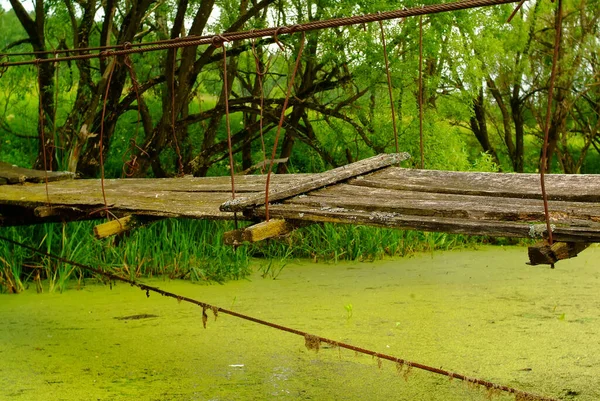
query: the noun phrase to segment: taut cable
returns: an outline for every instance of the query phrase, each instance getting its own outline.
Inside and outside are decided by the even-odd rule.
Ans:
[[[145,47],[115,50],[107,50],[94,54],[81,54],[53,59],[39,59],[39,63],[87,59],[163,50],[175,48],[215,44],[215,39],[220,40],[225,39],[232,41],[288,34],[352,25],[358,25],[373,22],[453,11],[519,2],[519,0],[467,0],[462,1],[422,6],[385,12],[346,17],[305,23],[291,26],[225,33],[209,37],[200,37],[182,38],[181,40],[160,42],[161,44]],[[0,70],[4,67],[11,66],[36,64],[37,60],[25,60],[27,61],[4,62],[0,64]]]

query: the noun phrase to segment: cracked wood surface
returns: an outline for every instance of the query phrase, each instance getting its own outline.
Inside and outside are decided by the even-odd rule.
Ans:
[[[539,176],[531,174],[474,173],[406,169],[390,166],[375,172],[349,178],[341,175],[339,183],[270,203],[271,217],[312,222],[332,222],[477,235],[542,238],[545,231],[543,207],[539,187]],[[118,215],[129,214],[163,217],[179,217],[205,219],[233,219],[233,213],[219,210],[220,205],[231,199],[229,177],[211,177],[203,178],[186,177],[167,179],[126,179],[106,180],[106,194],[111,212]],[[0,225],[27,224],[48,221],[65,221],[102,217],[92,213],[104,207],[99,180],[72,180],[48,183],[49,209],[44,184],[0,185]],[[554,227],[554,236],[557,241],[582,242],[600,242],[600,175],[547,175],[547,183],[551,223]],[[236,176],[236,191],[241,197],[257,199],[264,195],[265,176]],[[272,175],[272,185],[275,190],[295,188],[306,182],[321,182],[322,174]],[[260,220],[264,215],[264,206],[256,206],[237,218]]]
[[[346,183],[311,192],[303,196],[298,196],[270,206],[270,212],[273,217],[319,222],[329,222],[445,232],[469,235],[478,235],[539,238],[545,236],[545,219],[539,186],[539,176],[534,174],[513,174],[460,172],[406,169],[397,167],[389,167],[380,171],[350,179]],[[546,175],[546,186],[550,201],[549,205],[550,217],[555,240],[575,242],[600,242],[600,175],[557,175]],[[258,217],[264,216],[264,207],[254,209],[253,214]]]
[[[219,211],[219,206],[231,198],[231,185],[229,177],[208,177],[204,178],[185,177],[181,178],[151,179],[105,179],[106,196],[110,212],[118,216],[129,214],[162,217],[178,217],[202,219],[233,219],[233,214]],[[100,179],[86,179],[48,183],[47,192],[45,184],[5,185],[0,187],[0,225],[12,225],[38,223],[48,221],[66,221],[104,217],[98,211],[104,208]],[[236,192],[241,193],[256,194],[265,189],[265,176],[238,176],[236,180]],[[303,173],[296,175],[278,175],[272,177],[274,185],[286,185],[305,176]]]
[[[76,174],[69,172],[58,172],[35,170],[20,167],[4,162],[0,162],[0,185],[21,184],[27,182],[39,183],[48,181],[49,182],[74,178]]]
[[[382,154],[347,165],[343,166],[321,173],[312,175],[308,175],[295,181],[288,185],[272,186],[269,192],[269,203],[285,199],[321,188],[330,185],[336,184],[348,179],[388,167],[392,165],[397,164],[410,158],[409,153],[397,153],[393,154]],[[256,195],[237,198],[221,205],[221,210],[230,212],[241,211],[265,204],[265,191]]]

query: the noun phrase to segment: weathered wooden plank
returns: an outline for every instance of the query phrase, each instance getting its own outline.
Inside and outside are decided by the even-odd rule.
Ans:
[[[182,217],[200,219],[233,219],[232,213],[219,212],[219,206],[229,198],[231,188],[230,177],[209,177],[197,178],[188,176],[181,178],[153,179],[105,179],[105,188],[110,211],[116,214],[131,214],[161,217]],[[9,225],[32,224],[38,222],[102,218],[106,214],[98,211],[104,208],[100,179],[87,179],[56,182],[50,182],[46,190],[46,185],[9,185],[0,187],[0,225]],[[241,176],[236,179],[236,191],[254,194],[264,190],[266,178],[262,176]],[[291,175],[273,175],[273,185],[288,184],[311,174],[293,174]],[[27,208],[32,209],[31,213],[23,213]]]
[[[307,221],[365,225],[403,229],[412,229],[426,231],[434,231],[470,235],[534,238],[541,238],[545,233],[545,224],[536,225],[516,222],[492,221],[467,220],[463,219],[425,216],[413,216],[394,213],[374,211],[370,212],[337,208],[324,209],[293,204],[278,204],[270,206],[270,213],[273,218],[300,219]],[[572,242],[600,242],[600,229],[587,227],[568,227],[556,226],[553,230],[553,236],[557,241]],[[253,210],[254,217],[264,217],[264,206]]]
[[[226,176],[224,180],[209,179],[207,187],[203,187],[204,178],[153,180],[154,179],[134,180],[133,185],[128,185],[128,180],[105,180],[105,187],[109,209],[112,213],[133,214],[162,217],[179,217],[217,219],[232,219],[232,214],[219,212],[219,205],[229,199],[230,193],[223,191],[211,192],[216,182],[222,181],[219,185],[224,185],[228,182]],[[79,180],[68,182],[50,182],[46,193],[46,185],[4,186],[0,188],[0,201],[1,225],[19,224],[49,221],[55,221],[58,217],[57,213],[69,220],[99,218],[105,215],[98,210],[105,208],[99,180]],[[27,218],[13,218],[12,214],[16,207],[36,209],[41,212],[36,215],[27,213]],[[252,179],[247,181],[254,185],[261,180]],[[193,186],[192,191],[186,191],[189,186]]]
[[[524,237],[542,234],[545,229],[543,213],[541,201],[537,200],[537,187],[531,188],[525,185],[540,183],[537,175],[527,177],[509,174],[465,173],[412,170],[389,167],[384,170],[348,180],[349,184],[337,184],[323,189],[310,191],[307,195],[288,198],[281,204],[272,204],[272,216],[307,221],[329,221],[459,233],[473,235],[513,236]],[[219,211],[219,207],[230,198],[230,177],[213,177],[203,178],[185,177],[170,179],[124,179],[104,180],[109,210],[117,215],[134,214],[139,216],[176,217],[207,219],[233,219],[232,213]],[[27,224],[38,222],[99,218],[105,216],[100,180],[81,180],[77,181],[49,182],[47,190],[45,185],[7,185],[0,187],[0,225]],[[549,176],[549,187],[554,200],[549,204],[552,223],[556,225],[554,236],[557,241],[596,242],[600,241],[600,191],[596,192],[600,176],[570,176]],[[307,191],[299,185],[321,186],[327,180],[339,180],[357,173],[346,171],[350,165],[339,174],[293,175],[273,176],[273,185],[284,197],[294,193]],[[263,201],[266,176],[237,176],[236,191]],[[245,216],[238,214],[239,219],[259,218],[265,209],[260,207],[256,211]]]
[[[95,237],[99,239],[104,238],[124,232],[130,230],[134,225],[135,220],[132,214],[124,217],[106,222],[95,226],[93,229]]]
[[[123,233],[161,219],[144,216],[134,215],[128,215],[126,216],[97,225],[93,228],[94,236],[99,239],[106,238],[110,236],[121,234]]]
[[[211,202],[213,200],[223,203],[230,197],[231,185],[229,177],[184,178],[158,179],[105,179],[105,187],[107,196],[111,197],[124,195],[132,199],[139,197],[160,198],[168,194],[173,197],[190,196],[203,197]],[[100,180],[94,179],[78,180],[62,181],[58,183],[49,183],[47,191],[51,204],[59,204],[63,202],[70,204],[76,204],[97,203],[102,197]],[[0,203],[25,204],[32,202],[47,201],[46,187],[42,185],[12,186],[0,186]],[[236,192],[257,193],[264,190],[265,182],[264,177],[256,176],[243,176],[241,180],[236,180]],[[285,185],[308,175],[298,175],[277,175],[273,177],[273,185]],[[109,203],[113,202],[108,198]]]
[[[341,182],[350,178],[354,177],[394,165],[406,160],[411,156],[407,153],[400,153],[396,154],[381,154],[367,159],[318,174],[310,177],[306,177],[289,186],[278,186],[269,192],[269,201],[273,202],[301,194],[330,185]],[[265,194],[262,193],[254,196],[240,197],[227,201],[220,207],[221,211],[234,212],[265,204]]]
[[[556,242],[551,245],[544,241],[528,247],[528,254],[530,261],[528,264],[532,265],[547,264],[554,266],[554,264],[560,260],[563,260],[575,257],[589,246],[589,243],[563,242]]]
[[[181,178],[145,179],[116,179],[106,180],[107,185],[113,185],[118,188],[125,187],[138,188],[145,191],[149,186],[166,191],[183,192],[209,192],[213,193],[218,192],[231,193],[231,179],[229,176],[209,177],[196,177],[186,176]],[[242,176],[235,176],[235,193],[257,192],[264,191],[266,182],[266,176],[258,175],[246,175]],[[280,175],[274,174],[271,179],[271,183],[278,186],[290,184],[296,182],[300,179],[315,176],[315,174],[288,174]]]
[[[229,231],[224,233],[224,243],[228,245],[239,245],[245,242],[258,242],[270,238],[281,236],[289,233],[295,229],[294,225],[283,219],[271,219],[268,221],[264,221],[260,223],[241,229]]]
[[[517,174],[466,172],[406,169],[395,167],[391,167],[381,171],[365,176],[350,180],[350,184],[373,187],[422,192],[426,192],[518,198],[541,199],[540,179],[538,174]],[[548,174],[546,178],[546,188],[550,200],[600,202],[600,175],[582,175]]]
[[[415,192],[377,188],[369,188],[347,184],[339,184],[334,186],[312,192],[305,196],[288,199],[284,203],[328,208],[342,208],[369,211],[386,211],[409,215],[433,216],[472,219],[510,221],[540,221],[545,219],[542,200],[447,194]],[[576,224],[584,224],[600,226],[600,204],[588,202],[575,202],[555,201],[550,203],[549,208],[551,221],[555,223]]]
[[[0,162],[0,185],[5,184],[16,184],[28,182],[39,183],[47,181],[49,182],[74,178],[75,174],[70,172],[58,172],[28,169],[12,165],[5,162]]]

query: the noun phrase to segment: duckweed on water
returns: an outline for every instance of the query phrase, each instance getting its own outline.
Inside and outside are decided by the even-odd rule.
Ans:
[[[377,351],[559,399],[600,400],[597,378],[600,370],[600,345],[597,339],[600,331],[599,248],[593,247],[572,260],[560,262],[555,269],[525,266],[525,248],[484,248],[478,251],[447,252],[365,264],[344,262],[334,266],[308,263],[289,264],[277,280],[263,280],[258,273],[247,280],[229,282],[224,285],[194,285],[189,282],[152,279],[149,284],[215,305],[232,306],[235,311]],[[490,393],[483,388],[471,389],[468,384],[384,361],[378,370],[379,361],[334,347],[321,346],[318,354],[308,350],[300,337],[226,316],[203,329],[198,307],[156,296],[148,298],[131,286],[118,284],[110,291],[108,286],[87,285],[79,291],[36,295],[34,287],[19,295],[0,294],[0,399],[5,400],[244,400],[280,399],[285,400],[486,400]],[[113,318],[144,314],[159,316],[147,319],[118,320]],[[352,302],[353,318],[349,321],[342,305]],[[514,400],[514,396],[498,394],[494,400]]]

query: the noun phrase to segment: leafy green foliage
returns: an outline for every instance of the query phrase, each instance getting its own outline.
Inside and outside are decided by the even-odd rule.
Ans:
[[[538,168],[541,126],[549,68],[548,43],[552,42],[553,5],[540,1],[525,7],[508,26],[506,20],[514,6],[508,5],[423,16],[424,100],[426,160],[430,167],[464,169],[476,164],[481,151],[489,153],[501,170],[534,171]],[[316,171],[382,152],[395,150],[379,27],[378,23],[310,32],[293,94],[302,104],[291,104],[277,157],[291,156],[291,171]],[[599,155],[598,129],[597,59],[586,56],[598,51],[596,4],[572,0],[565,3],[563,63],[559,70],[565,110],[556,115],[556,170],[591,172]],[[138,124],[136,97],[119,109],[115,126],[105,126],[108,143],[107,177],[123,175],[123,163],[134,159],[140,163],[136,176],[169,175],[177,173],[177,157],[170,127],[160,122],[171,120],[167,54],[161,52],[132,55],[131,60],[139,85],[148,85],[140,97],[148,110],[148,124]],[[177,118],[182,124],[179,133],[186,173],[223,174],[228,167],[222,150],[206,150],[226,140],[222,98],[222,63],[217,52],[197,74],[189,87],[177,81],[178,90],[190,93],[178,106]],[[284,51],[266,39],[256,43],[254,51],[249,42],[227,45],[231,48],[245,47],[228,61],[230,71],[236,71],[229,96],[232,100],[246,98],[245,104],[257,110],[260,102],[254,54],[259,55],[267,74],[261,77],[265,96],[264,116],[276,123],[294,59],[300,44],[300,35],[278,37]],[[89,64],[91,86],[81,64],[61,63],[55,73],[57,114],[48,117],[56,145],[54,149],[58,168],[78,165],[83,174],[97,175],[97,140],[101,101],[95,111],[93,135],[84,145],[85,160],[74,160],[72,132],[81,129],[76,100],[79,91],[90,91],[82,98],[90,103],[104,67],[95,59]],[[401,147],[416,156],[419,152],[418,143],[417,71],[419,63],[419,17],[382,23],[386,34]],[[0,83],[0,114],[1,158],[29,166],[36,157],[37,108],[36,70],[28,66],[8,70]],[[390,1],[340,3],[332,1],[310,2],[284,1],[255,14],[240,29],[258,28],[390,10],[398,6]],[[202,2],[189,6],[171,1],[158,4],[137,26],[137,42],[169,38],[175,16],[182,13],[187,21],[199,20],[206,5]],[[73,23],[81,23],[84,3],[46,1],[45,33],[48,48],[73,47]],[[245,152],[240,145],[235,149],[235,170],[250,166],[265,157],[256,124],[258,114],[234,105],[231,109],[233,134],[246,127],[249,141]],[[218,1],[218,10],[208,21],[203,33],[225,31],[244,14],[245,2]],[[0,15],[4,46],[27,37],[12,9]],[[473,101],[481,89],[485,141],[466,138],[473,127]],[[112,25],[121,32],[128,31],[129,2],[117,2]],[[121,95],[112,97],[117,102],[132,94],[132,83],[125,65],[119,63],[116,78],[123,75]],[[95,16],[88,45],[98,45],[100,31],[107,22]],[[266,148],[273,146],[274,129],[265,133]],[[217,117],[200,117],[211,108]],[[194,157],[206,166],[196,171]],[[193,62],[181,53],[179,62]],[[14,50],[29,50],[26,42]],[[209,48],[199,47],[195,58]],[[422,5],[409,1],[405,7]],[[70,16],[69,5],[76,11]],[[160,144],[151,141],[160,137]]]

